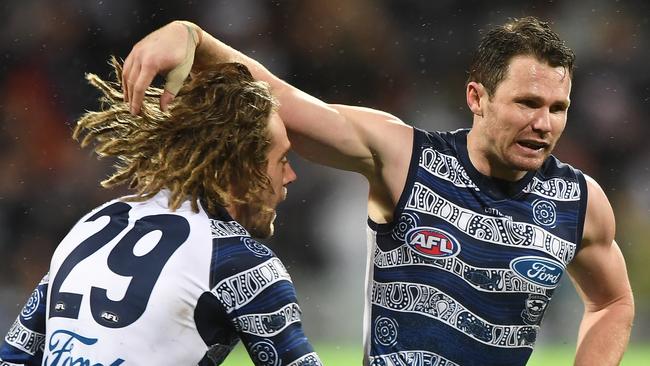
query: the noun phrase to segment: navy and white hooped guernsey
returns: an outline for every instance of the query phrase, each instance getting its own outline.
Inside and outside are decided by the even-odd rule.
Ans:
[[[429,365],[433,366],[452,365],[525,365],[532,352],[543,315],[566,267],[577,253],[582,235],[587,199],[586,181],[582,173],[550,156],[539,170],[527,173],[519,182],[510,183],[482,176],[471,164],[467,150],[467,130],[441,133],[430,133],[415,129],[413,152],[405,188],[397,205],[392,223],[381,225],[368,220],[368,282],[364,326],[365,363],[374,366]]]
[[[0,345],[0,366],[35,365],[51,366],[84,365],[128,366],[133,365],[219,365],[241,339],[255,365],[321,366],[321,362],[302,331],[301,312],[290,276],[281,262],[269,248],[251,238],[246,230],[223,210],[218,217],[210,217],[201,207],[198,213],[193,212],[188,201],[175,211],[167,209],[169,192],[164,191],[144,202],[111,201],[83,217],[71,230],[56,249],[51,262],[49,274],[39,284]]]

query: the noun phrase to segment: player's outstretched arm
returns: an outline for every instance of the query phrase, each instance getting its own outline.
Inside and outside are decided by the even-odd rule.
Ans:
[[[247,66],[255,78],[269,83],[274,94],[280,103],[279,113],[289,132],[294,150],[310,160],[336,168],[360,172],[369,178],[372,187],[374,180],[394,176],[397,171],[407,171],[405,167],[395,167],[394,161],[403,161],[407,164],[410,157],[412,138],[412,129],[390,114],[370,109],[328,104],[303,92],[275,76],[260,63],[223,43],[190,22],[175,21],[152,33],[136,44],[125,61],[123,79],[125,95],[132,108],[133,113],[139,113],[144,91],[156,74],[167,74],[167,91],[161,99],[161,108],[165,109],[181,83],[189,73],[188,63],[193,63],[194,70],[200,70],[202,66],[216,62],[239,62]],[[396,172],[386,171],[394,168]]]
[[[27,301],[22,310],[4,338],[4,342],[0,346],[0,365],[12,366],[13,365],[40,366],[43,356],[43,349],[45,340],[46,304],[46,299],[48,284],[48,274],[40,282]]]
[[[587,180],[588,192],[588,203],[581,249],[568,268],[572,280],[584,303],[584,313],[579,331],[575,361],[575,365],[618,365],[628,344],[634,313],[634,302],[623,256],[614,238],[615,232],[615,223],[613,211],[605,194],[596,182],[588,176]]]

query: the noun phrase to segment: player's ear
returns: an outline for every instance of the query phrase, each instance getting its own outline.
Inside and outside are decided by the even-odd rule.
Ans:
[[[483,117],[482,102],[482,97],[487,96],[487,92],[484,86],[480,83],[472,81],[467,84],[466,89],[466,95],[467,105],[474,115]]]

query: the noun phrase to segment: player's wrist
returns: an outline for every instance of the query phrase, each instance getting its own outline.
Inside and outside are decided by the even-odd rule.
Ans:
[[[203,30],[196,24],[189,21],[175,21],[178,23],[183,25],[187,30],[191,37],[196,49],[200,46],[203,39]]]

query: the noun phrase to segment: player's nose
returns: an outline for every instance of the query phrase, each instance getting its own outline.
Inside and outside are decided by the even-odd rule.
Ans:
[[[287,163],[285,167],[283,179],[283,185],[287,185],[293,182],[297,179],[297,176],[290,163]]]

